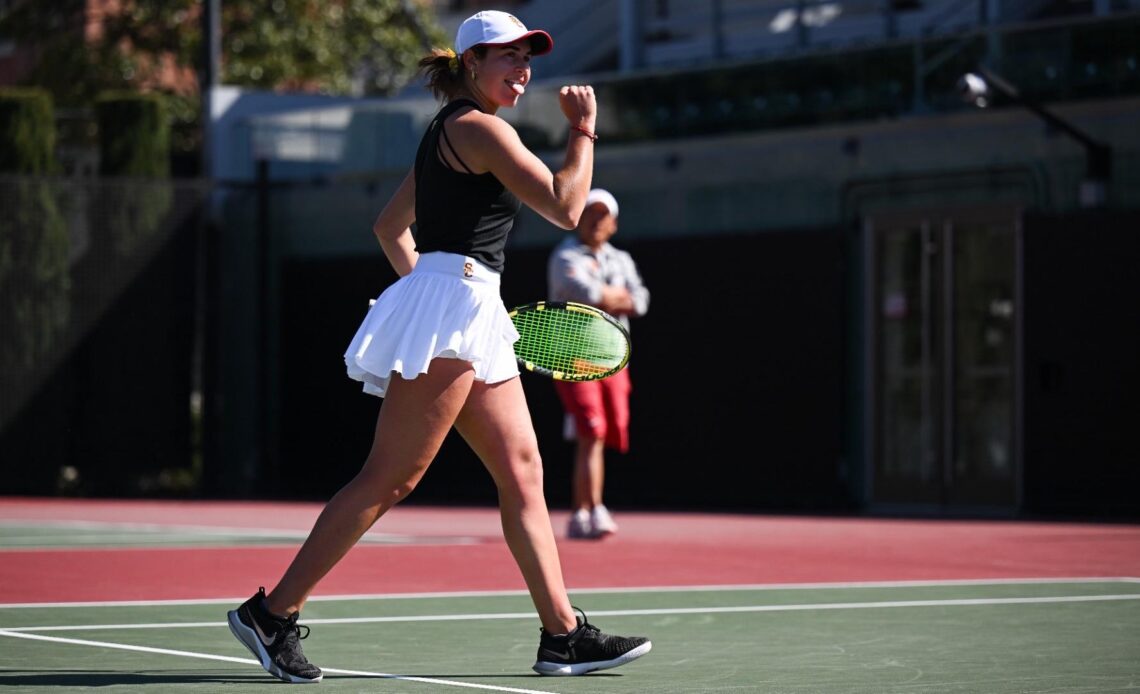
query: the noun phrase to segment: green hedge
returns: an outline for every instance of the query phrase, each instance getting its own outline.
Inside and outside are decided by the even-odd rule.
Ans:
[[[108,92],[99,96],[95,106],[100,148],[100,175],[106,178],[137,179],[128,182],[108,180],[97,209],[97,223],[104,224],[115,255],[126,257],[135,252],[160,229],[172,204],[173,194],[170,180],[170,123],[164,97],[158,94]]]
[[[54,153],[56,137],[53,102],[49,93],[42,89],[5,87],[0,89],[0,172],[39,175],[53,173],[57,168]]]
[[[0,390],[13,389],[38,368],[44,357],[59,346],[70,317],[69,232],[57,199],[60,190],[56,183],[42,177],[57,170],[54,154],[55,141],[54,106],[47,92],[35,89],[0,89],[0,173],[8,174],[0,179],[0,291]]]
[[[155,178],[167,178],[170,174],[170,125],[167,106],[163,96],[156,94],[105,92],[96,99],[95,109],[99,135],[101,175]]]

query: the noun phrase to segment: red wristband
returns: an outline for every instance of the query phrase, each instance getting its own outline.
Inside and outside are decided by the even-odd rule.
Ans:
[[[579,132],[583,134],[593,142],[597,142],[598,136],[594,133],[580,126],[576,125],[571,125],[571,130]]]

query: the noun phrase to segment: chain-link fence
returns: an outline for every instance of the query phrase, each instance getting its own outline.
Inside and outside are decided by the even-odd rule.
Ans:
[[[0,176],[0,378],[0,465],[5,471],[0,490],[27,494],[69,491],[152,490],[160,486],[178,486],[170,471],[191,476],[194,456],[191,400],[195,390],[201,302],[197,300],[201,250],[201,231],[207,187],[198,181],[42,178]]]

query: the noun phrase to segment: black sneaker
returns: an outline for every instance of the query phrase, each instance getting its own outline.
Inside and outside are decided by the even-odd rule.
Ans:
[[[265,593],[263,586],[258,592],[235,610],[228,611],[228,621],[231,631],[259,661],[267,672],[284,681],[292,683],[318,683],[323,679],[322,671],[306,659],[302,651],[300,640],[308,637],[309,627],[297,624],[299,612],[286,619],[274,616],[264,608]]]
[[[649,652],[653,646],[646,637],[626,637],[606,635],[587,621],[585,613],[575,607],[580,614],[577,628],[568,634],[552,635],[541,628],[540,643],[536,662],[532,668],[541,675],[560,676],[580,675],[593,671],[616,667],[632,661]]]

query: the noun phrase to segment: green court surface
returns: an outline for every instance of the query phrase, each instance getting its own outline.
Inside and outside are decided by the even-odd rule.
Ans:
[[[653,652],[627,666],[574,678],[545,678],[532,673],[539,626],[527,596],[516,593],[313,599],[301,619],[313,629],[305,653],[327,673],[317,692],[431,693],[472,691],[576,693],[580,692],[690,694],[718,692],[788,694],[1023,693],[1084,694],[1140,691],[1140,581],[1131,579],[951,582],[581,591],[571,597],[603,631],[652,637]],[[223,618],[234,602],[199,602],[44,606],[0,606],[0,689],[4,692],[253,692],[288,686],[266,675],[230,634]]]

